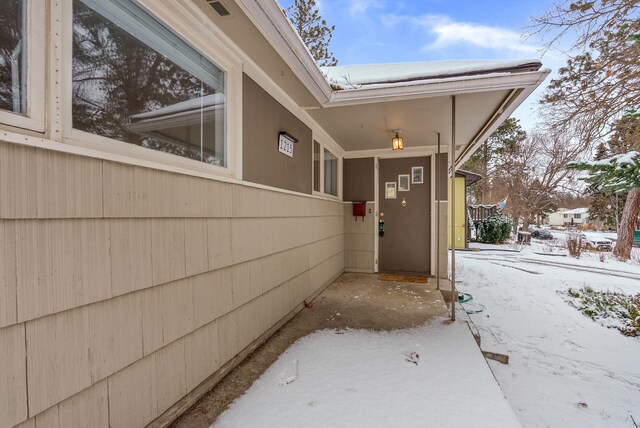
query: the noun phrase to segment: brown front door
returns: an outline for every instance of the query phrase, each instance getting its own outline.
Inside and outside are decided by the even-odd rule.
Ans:
[[[418,158],[384,159],[379,160],[379,212],[384,215],[384,236],[379,237],[379,271],[430,273],[430,202],[431,197],[430,172],[430,157],[420,157]],[[416,183],[412,178],[412,167],[423,167],[423,183]],[[400,190],[399,175],[409,175],[409,191]],[[390,182],[396,182],[396,192],[395,199],[387,197],[386,184]]]

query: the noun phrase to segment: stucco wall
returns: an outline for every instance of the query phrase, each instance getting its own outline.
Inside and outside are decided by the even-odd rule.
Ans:
[[[49,426],[136,427],[152,421],[206,379],[344,269],[344,208],[341,203],[223,182],[0,142],[0,386],[0,427],[10,427],[26,420],[23,426]]]

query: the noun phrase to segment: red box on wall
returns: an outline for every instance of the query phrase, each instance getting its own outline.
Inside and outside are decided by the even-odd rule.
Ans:
[[[356,222],[358,217],[362,217],[363,222],[366,215],[366,202],[353,202],[353,216],[356,217]]]

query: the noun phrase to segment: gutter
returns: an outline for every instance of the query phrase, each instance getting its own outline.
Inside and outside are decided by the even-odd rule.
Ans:
[[[499,73],[480,75],[472,79],[460,77],[443,79],[432,79],[405,83],[392,86],[366,86],[356,89],[347,89],[333,92],[328,103],[323,104],[326,108],[340,105],[359,104],[377,102],[384,100],[397,100],[453,95],[465,92],[479,92],[501,90],[517,88],[525,88],[533,85],[537,87],[550,71],[546,69],[542,71],[525,72],[514,74]]]

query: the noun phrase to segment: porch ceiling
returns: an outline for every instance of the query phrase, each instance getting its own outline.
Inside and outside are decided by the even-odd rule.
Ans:
[[[382,100],[378,102],[355,105],[346,105],[308,110],[309,114],[325,129],[346,152],[371,150],[390,149],[392,134],[391,129],[401,129],[405,144],[405,149],[418,148],[432,148],[437,146],[437,132],[441,134],[442,151],[446,151],[451,139],[451,127],[452,119],[451,96],[433,97],[392,101]],[[484,92],[462,94],[456,96],[456,146],[464,146],[471,142],[489,121],[510,94],[510,90],[497,90]]]

